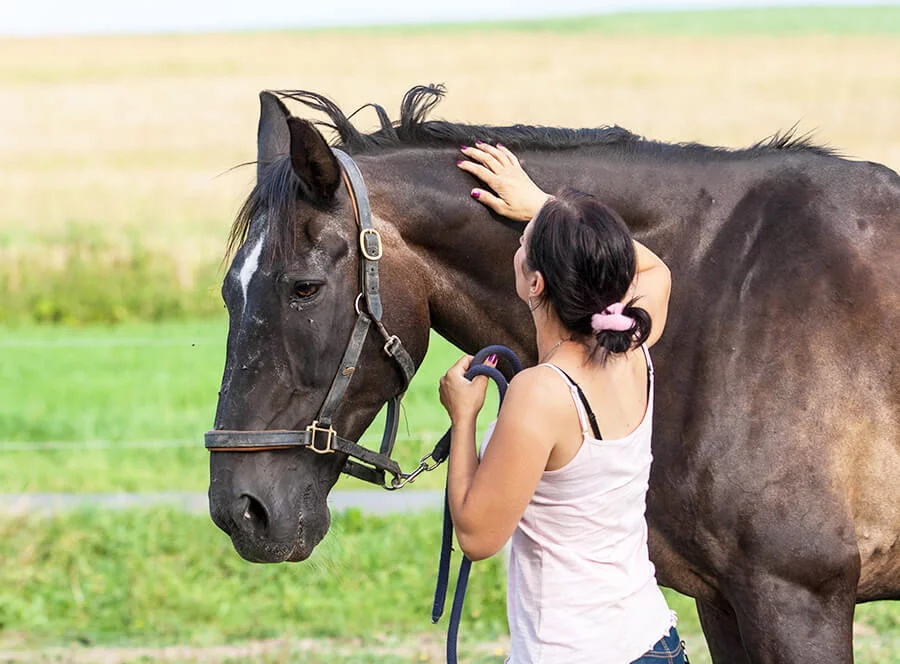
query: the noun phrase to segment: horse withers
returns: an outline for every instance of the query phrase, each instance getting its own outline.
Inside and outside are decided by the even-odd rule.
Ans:
[[[474,183],[455,166],[459,145],[498,140],[516,151],[532,178],[547,191],[569,184],[599,196],[619,211],[637,237],[668,263],[674,279],[667,331],[653,352],[659,380],[647,512],[651,554],[661,583],[695,598],[712,657],[718,663],[852,661],[852,620],[856,602],[900,598],[900,353],[894,334],[900,314],[900,176],[881,165],[846,160],[806,141],[781,135],[742,151],[648,141],[618,127],[573,130],[538,127],[487,127],[426,120],[442,90],[425,86],[408,92],[395,125],[378,106],[382,128],[371,134],[358,133],[340,109],[321,95],[299,91],[282,95],[326,113],[365,180],[379,241],[380,324],[400,341],[415,366],[424,358],[430,327],[467,352],[501,342],[532,363],[537,359],[527,309],[515,296],[511,262],[522,226],[495,218],[465,194]],[[230,318],[227,358],[214,429],[232,431],[307,430],[327,402],[362,312],[360,266],[366,255],[341,162],[312,123],[292,116],[277,95],[261,93],[257,180],[232,229],[233,260],[222,287]],[[348,459],[344,452],[317,453],[315,431],[303,444],[251,452],[213,451],[210,462],[210,512],[243,557],[257,562],[303,561],[329,528],[326,497]],[[384,404],[404,391],[407,380],[379,334],[370,334],[359,343],[359,356],[328,426],[346,441],[356,441]]]

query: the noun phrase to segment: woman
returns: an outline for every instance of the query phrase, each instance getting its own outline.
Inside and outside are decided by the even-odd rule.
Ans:
[[[517,295],[529,306],[535,325],[539,365],[520,372],[511,382],[498,418],[485,439],[480,464],[475,449],[476,417],[484,402],[487,379],[465,380],[471,357],[462,357],[441,380],[439,395],[453,422],[448,484],[451,515],[461,548],[473,561],[492,556],[511,538],[508,603],[512,664],[685,662],[683,649],[648,555],[645,501],[651,458],[650,440],[653,404],[653,374],[648,349],[660,337],[666,318],[670,284],[669,271],[659,258],[632,239],[621,217],[594,197],[568,188],[552,198],[535,186],[509,150],[480,143],[462,151],[469,158],[458,165],[487,183],[496,195],[484,189],[473,189],[472,196],[498,213],[518,220],[529,220],[514,258]]]

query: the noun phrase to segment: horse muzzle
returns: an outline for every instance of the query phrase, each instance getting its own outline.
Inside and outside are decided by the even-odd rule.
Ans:
[[[306,560],[324,536],[330,524],[330,514],[326,501],[327,490],[323,490],[323,484],[330,488],[340,471],[339,467],[316,468],[320,473],[311,473],[304,463],[289,452],[261,452],[259,456],[271,456],[262,464],[248,463],[250,455],[212,453],[210,464],[209,510],[213,522],[229,536],[237,553],[247,561],[268,563]]]

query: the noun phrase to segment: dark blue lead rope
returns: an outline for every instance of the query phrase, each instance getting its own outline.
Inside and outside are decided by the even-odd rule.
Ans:
[[[508,378],[497,369],[483,364],[487,357],[493,354],[505,359],[510,366],[510,378],[523,369],[521,363],[514,352],[505,346],[493,345],[480,350],[474,357],[464,377],[470,380],[481,374],[493,379],[497,386],[501,405],[508,386]],[[442,541],[438,572],[432,611],[432,622],[437,623],[443,613],[449,581],[450,562],[452,549],[453,529],[449,506],[448,493],[445,487],[444,513]],[[448,664],[457,664],[457,655],[458,633],[469,575],[472,561],[464,555],[461,562],[448,627],[446,652]],[[435,462],[441,463],[449,455],[451,434],[449,429],[439,441],[431,455]]]

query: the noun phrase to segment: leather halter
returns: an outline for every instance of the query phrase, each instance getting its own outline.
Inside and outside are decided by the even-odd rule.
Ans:
[[[357,165],[349,155],[339,149],[331,148],[340,163],[342,180],[348,191],[359,232],[360,266],[359,284],[361,289],[355,303],[357,318],[345,351],[325,399],[315,419],[303,430],[265,430],[245,431],[211,430],[205,434],[205,446],[211,452],[251,452],[305,447],[318,454],[346,453],[348,458],[342,472],[389,489],[399,488],[412,480],[422,471],[432,469],[427,456],[420,461],[419,467],[410,473],[403,473],[396,461],[390,458],[396,438],[399,419],[399,403],[416,370],[414,362],[398,337],[389,333],[382,322],[382,306],[379,283],[378,263],[383,253],[381,237],[373,225],[366,186]],[[403,390],[388,401],[387,417],[379,452],[374,452],[338,435],[332,425],[333,418],[355,372],[369,328],[373,324],[384,339],[383,352],[395,360],[403,378]],[[385,472],[393,476],[389,485],[385,480]],[[365,312],[360,305],[365,300]]]

